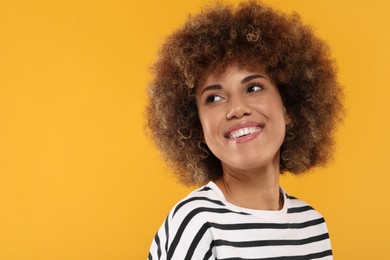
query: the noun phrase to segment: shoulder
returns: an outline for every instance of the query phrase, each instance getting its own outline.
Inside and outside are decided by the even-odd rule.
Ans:
[[[213,182],[210,183],[192,192],[173,207],[167,219],[173,223],[186,223],[190,221],[192,224],[197,223],[209,223],[214,221],[219,222],[225,215],[230,217],[234,216],[251,215],[242,211],[241,209],[235,209],[228,205],[220,191]]]
[[[317,211],[310,205],[304,201],[298,198],[293,196],[286,193],[285,192],[285,197],[287,205],[288,205],[287,209],[287,213],[294,213],[311,212],[315,212],[315,213],[320,215],[321,214]]]
[[[192,192],[174,206],[168,215],[163,224],[157,233],[152,245],[150,253],[154,255],[166,256],[167,259],[190,259],[194,257],[201,259],[208,253],[210,244],[212,238],[208,231],[209,214],[225,211],[225,205],[219,198],[210,186],[206,185]],[[156,259],[165,259],[160,257]]]
[[[306,227],[317,228],[322,230],[327,231],[325,220],[322,214],[310,205],[304,201],[297,198],[286,193],[285,197],[287,205],[287,216],[292,223],[297,222],[301,223],[302,228]]]
[[[169,220],[177,220],[182,219],[189,215],[195,215],[202,212],[206,211],[213,211],[218,210],[226,206],[216,194],[213,189],[213,188],[208,185],[206,185],[192,192],[187,196],[177,203],[172,209],[169,214]]]

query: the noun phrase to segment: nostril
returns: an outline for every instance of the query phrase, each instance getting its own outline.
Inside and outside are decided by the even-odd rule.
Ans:
[[[227,116],[226,114],[227,119],[236,118],[241,118],[246,115],[250,115],[252,111],[250,106],[247,105],[243,103],[239,104],[241,105],[231,106],[230,106],[227,112]]]

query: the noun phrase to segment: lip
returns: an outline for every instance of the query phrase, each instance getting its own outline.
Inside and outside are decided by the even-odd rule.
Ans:
[[[231,127],[224,133],[224,137],[230,141],[233,142],[237,143],[244,142],[251,140],[257,137],[262,131],[256,132],[253,133],[248,135],[237,138],[233,138],[235,139],[229,137],[232,132],[237,130],[239,129],[253,127],[259,127],[262,129],[264,128],[264,124],[252,121],[242,121],[237,124],[236,124]]]

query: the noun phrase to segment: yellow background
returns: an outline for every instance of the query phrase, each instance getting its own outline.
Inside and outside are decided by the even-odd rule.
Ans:
[[[0,5],[0,260],[55,260],[146,259],[151,240],[172,205],[188,193],[190,189],[179,186],[161,161],[150,140],[144,135],[143,114],[145,103],[145,86],[150,78],[147,68],[153,61],[158,47],[166,35],[183,23],[188,12],[194,12],[206,3],[202,0],[128,1],[65,0],[57,1],[1,0]],[[268,0],[269,4],[287,12],[294,10],[301,14],[304,20],[313,25],[318,34],[328,41],[338,62],[341,82],[345,86],[348,115],[337,135],[338,147],[334,163],[302,178],[282,177],[282,184],[288,192],[307,201],[323,213],[327,219],[336,259],[385,259],[388,255],[390,228],[387,191],[390,179],[388,169],[389,143],[390,49],[390,9],[385,0],[356,1]]]

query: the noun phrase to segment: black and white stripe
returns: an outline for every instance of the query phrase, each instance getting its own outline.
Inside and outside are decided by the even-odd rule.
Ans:
[[[157,233],[152,243],[148,259],[171,260],[195,259],[244,260],[264,259],[274,260],[333,259],[329,237],[325,221],[321,215],[311,207],[302,201],[284,193],[284,208],[279,211],[268,211],[244,209],[231,204],[225,200],[222,193],[214,183],[210,182],[208,185],[191,193],[174,207]]]

